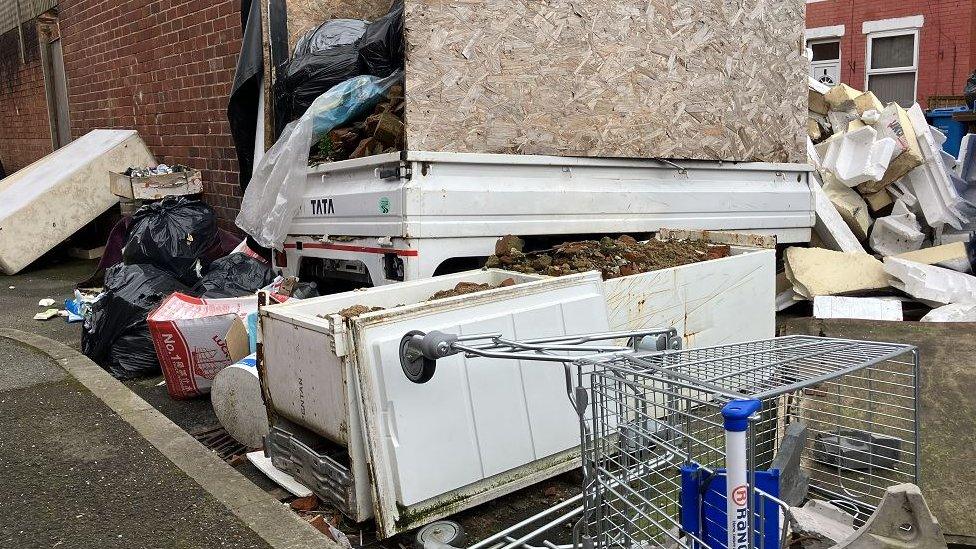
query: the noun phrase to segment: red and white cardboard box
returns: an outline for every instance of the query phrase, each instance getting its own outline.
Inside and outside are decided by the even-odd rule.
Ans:
[[[201,299],[176,292],[164,299],[157,308],[150,313],[147,319],[149,328],[170,396],[175,399],[185,399],[209,393],[214,378],[219,371],[249,354],[248,336],[244,322],[247,315],[257,311],[257,296],[220,299]]]

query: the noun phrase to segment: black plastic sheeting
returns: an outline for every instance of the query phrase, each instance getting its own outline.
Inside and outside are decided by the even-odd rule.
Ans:
[[[367,21],[352,19],[335,19],[327,21],[303,34],[296,42],[293,54],[295,58],[309,54],[328,50],[337,47],[355,45],[363,36],[367,28]]]
[[[133,214],[127,242],[123,250],[123,262],[128,265],[149,264],[165,270],[189,286],[197,281],[196,269],[198,261],[220,245],[215,214],[211,207],[202,201],[183,197],[167,197],[161,201],[150,203],[140,208]]]
[[[369,75],[386,78],[403,66],[404,53],[403,34],[403,3],[399,0],[386,15],[371,23],[359,20],[339,19],[327,21],[304,35],[298,40],[291,60],[277,70],[279,77],[275,85],[276,112],[280,114],[281,122],[286,123],[298,118],[305,112],[315,99],[333,87],[356,76]]]
[[[168,272],[151,265],[138,264],[132,265],[119,264],[107,269],[105,276],[105,292],[92,305],[91,314],[84,320],[81,342],[82,352],[117,378],[122,379],[158,374],[160,370],[147,322],[147,314],[172,292],[185,292],[189,289]]]
[[[257,0],[242,0],[242,21],[243,39],[227,109],[227,115],[238,158],[239,172],[239,180],[242,191],[246,188],[253,170],[254,152],[258,114],[258,108],[263,70],[262,32],[261,23],[261,2]]]
[[[359,45],[359,60],[364,74],[385,78],[404,66],[404,20],[404,3],[400,1],[394,4],[386,15],[368,25]]]
[[[222,298],[239,297],[252,295],[258,290],[270,284],[275,278],[270,266],[246,254],[238,252],[219,259],[210,264],[201,280],[194,286],[191,293],[204,298]]]

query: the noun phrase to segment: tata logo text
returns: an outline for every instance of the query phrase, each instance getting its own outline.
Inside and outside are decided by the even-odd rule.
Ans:
[[[310,199],[311,215],[315,216],[330,215],[335,214],[333,199],[329,198],[325,198],[321,199]]]

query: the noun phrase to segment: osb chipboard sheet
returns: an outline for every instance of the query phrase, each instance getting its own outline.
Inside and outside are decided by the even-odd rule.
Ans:
[[[344,18],[355,19],[373,20],[387,14],[391,5],[391,0],[287,0],[287,17],[289,40],[289,49],[293,48],[298,38],[307,31],[330,19]]]
[[[407,69],[406,94],[407,145],[412,150],[590,156],[805,162],[805,132],[807,63],[801,52],[805,4],[803,0],[575,0],[406,0]]]

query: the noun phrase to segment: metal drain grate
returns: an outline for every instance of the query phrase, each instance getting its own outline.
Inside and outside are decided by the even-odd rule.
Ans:
[[[193,437],[209,449],[216,453],[226,462],[230,462],[234,458],[245,454],[249,451],[244,445],[238,442],[230,436],[222,426],[218,425],[210,427],[205,427],[197,430],[190,433]]]

